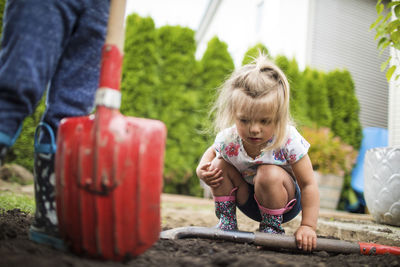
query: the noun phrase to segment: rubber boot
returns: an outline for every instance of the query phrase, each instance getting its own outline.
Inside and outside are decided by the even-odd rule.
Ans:
[[[262,206],[260,204],[257,199],[255,195],[254,196],[254,197],[258,205],[261,215],[262,218],[260,223],[259,230],[260,232],[276,234],[282,234],[286,233],[282,226],[283,218],[283,214],[288,211],[293,207],[296,202],[296,199],[291,200],[284,208],[278,209],[269,209]]]
[[[226,230],[228,231],[232,230],[236,230],[238,229],[237,225],[236,210],[236,198],[233,194],[237,189],[238,188],[234,188],[231,192],[229,196],[224,196],[214,197],[215,205],[215,211],[216,215],[219,219],[219,222],[216,227],[222,230]]]
[[[60,250],[66,250],[63,240],[60,237],[58,229],[58,222],[56,210],[55,193],[55,177],[54,168],[56,148],[54,134],[50,126],[45,123],[40,123],[36,130],[35,137],[34,170],[34,183],[36,207],[34,219],[29,231],[29,239],[37,243],[51,246]],[[38,133],[43,134],[43,129],[49,135],[51,144],[39,144],[38,139]]]

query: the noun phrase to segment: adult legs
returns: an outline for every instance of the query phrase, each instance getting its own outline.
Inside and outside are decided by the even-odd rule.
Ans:
[[[79,15],[69,36],[51,80],[47,96],[46,109],[41,122],[37,130],[39,134],[35,136],[35,181],[36,185],[35,190],[37,207],[34,221],[30,230],[30,238],[40,243],[47,243],[47,235],[57,235],[58,230],[56,212],[54,188],[55,184],[54,171],[54,162],[56,149],[55,138],[60,120],[66,117],[81,116],[86,115],[92,111],[94,96],[98,84],[101,50],[104,40],[108,18],[109,0],[98,1],[89,0],[82,2],[79,11]]]
[[[67,8],[65,4],[56,3],[61,1],[26,0],[10,0],[7,4],[5,10],[0,56],[0,143],[7,146],[12,146],[18,135],[18,131],[25,117],[33,112],[56,69],[64,48],[67,44],[68,36],[72,33],[77,16],[74,7]],[[65,22],[68,16],[68,23]]]
[[[35,138],[35,190],[36,208],[35,219],[31,229],[31,239],[43,243],[48,243],[49,239],[40,233],[52,235],[57,232],[57,219],[55,215],[54,190],[54,168],[55,138],[59,121],[64,117],[85,115],[91,111],[93,107],[94,93],[97,88],[101,48],[103,44],[108,16],[109,0],[64,1],[50,0],[9,0],[6,7],[0,55],[0,163],[8,147],[12,146],[18,136],[18,132],[25,117],[33,112],[45,89],[49,88],[47,100],[47,107]]]

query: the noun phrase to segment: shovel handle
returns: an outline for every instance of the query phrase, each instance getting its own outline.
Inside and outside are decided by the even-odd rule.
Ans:
[[[286,249],[297,250],[297,246],[296,241],[294,236],[286,235],[280,235],[264,233],[259,232],[255,232],[254,244],[263,246],[271,248],[282,248]],[[360,253],[360,248],[358,243],[332,239],[322,238],[317,238],[316,251],[325,251],[339,253],[347,253],[345,254],[354,253]]]
[[[298,250],[294,236],[286,235],[280,235],[257,232],[231,231],[223,231],[215,228],[199,227],[181,227],[161,232],[160,237],[162,239],[173,239],[171,240],[186,238],[201,238],[223,240],[241,243],[249,243],[275,249],[277,248],[293,250],[297,251]],[[315,251],[324,251],[336,253],[351,254],[374,255],[387,254],[400,255],[400,247],[395,247],[371,243],[352,242],[325,238],[317,238],[317,246]]]
[[[99,82],[99,87],[96,93],[95,102],[96,107],[101,106],[112,109],[119,109],[121,104],[120,86],[122,73],[123,50],[124,36],[124,27],[123,27],[125,12],[126,0],[112,0],[110,4],[110,9],[106,39],[102,51],[102,57]]]
[[[110,9],[107,29],[107,33],[105,41],[105,45],[116,45],[120,51],[123,51],[124,35],[124,30],[123,26],[125,13],[126,0],[112,0],[110,4]]]

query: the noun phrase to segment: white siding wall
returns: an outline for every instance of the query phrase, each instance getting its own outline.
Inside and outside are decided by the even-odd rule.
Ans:
[[[390,101],[389,106],[389,146],[396,147],[400,147],[400,78],[396,81],[392,78],[390,85],[390,92],[389,97]],[[399,62],[400,55],[400,51],[391,49],[392,60],[391,64],[397,65],[396,72],[393,76],[400,75],[400,60]]]
[[[380,72],[380,64],[388,58],[388,51],[380,56],[377,49],[377,43],[374,39],[375,31],[369,31],[370,25],[375,21],[376,17],[375,5],[377,1],[371,0],[312,0],[312,9],[314,14],[311,26],[312,30],[310,48],[308,57],[310,66],[329,71],[338,68],[346,68],[351,72],[356,88],[356,93],[360,103],[360,119],[363,127],[373,126],[387,128],[388,115],[388,85],[384,73]]]

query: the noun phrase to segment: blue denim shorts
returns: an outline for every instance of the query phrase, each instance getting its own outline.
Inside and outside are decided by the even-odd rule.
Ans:
[[[260,222],[262,218],[260,212],[258,205],[254,197],[254,185],[250,184],[248,184],[249,192],[249,197],[247,201],[244,205],[238,205],[238,207],[245,215],[254,220]],[[301,196],[300,189],[296,181],[295,183],[295,196],[296,202],[292,209],[288,211],[289,212],[283,214],[283,223],[287,222],[291,220],[298,215],[301,210],[302,210],[301,201]]]

